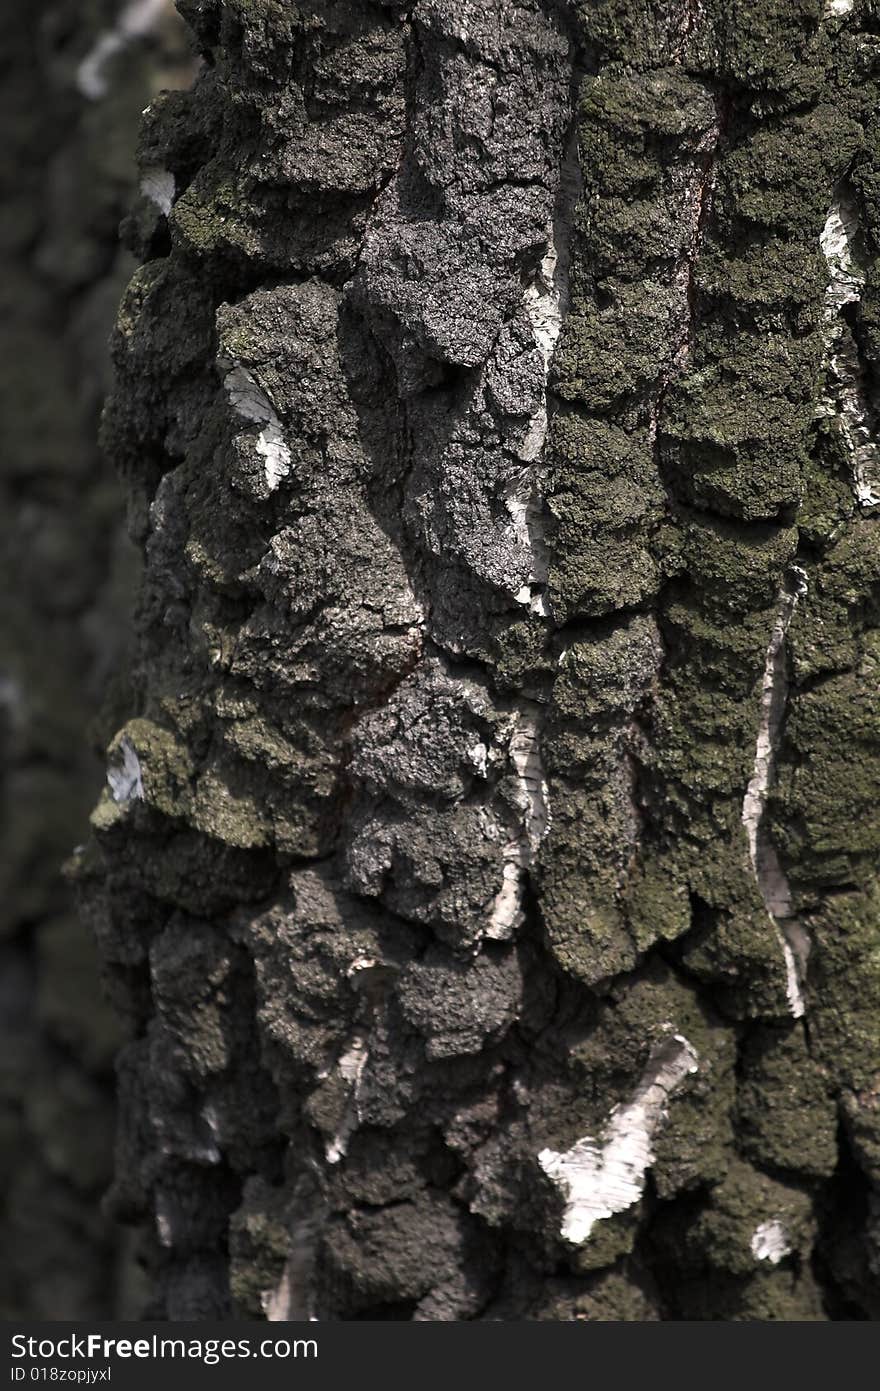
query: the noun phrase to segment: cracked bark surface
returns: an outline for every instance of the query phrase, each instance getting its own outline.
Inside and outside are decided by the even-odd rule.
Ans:
[[[104,441],[128,481],[132,530],[146,557],[132,679],[138,704],[110,747],[110,774],[78,872],[114,990],[128,1020],[114,1210],[142,1226],[158,1316],[350,1319],[871,1319],[877,1315],[880,979],[877,972],[878,526],[868,475],[878,329],[880,8],[805,0],[634,0],[275,4],[272,0],[179,0],[206,60],[194,90],[152,103],[142,133],[142,170],[156,196],[137,224],[143,261],[121,304]]]

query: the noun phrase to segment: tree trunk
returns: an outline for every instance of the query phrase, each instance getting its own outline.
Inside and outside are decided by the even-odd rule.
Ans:
[[[153,102],[142,135],[142,264],[122,304],[104,441],[125,475],[146,570],[137,613],[136,709],[111,746],[109,778],[79,870],[130,1039],[119,1064],[123,1106],[115,1211],[148,1223],[157,1315],[341,1319],[862,1319],[877,1315],[880,979],[877,953],[879,464],[875,435],[880,225],[877,106],[880,8],[871,0],[669,0],[179,1],[207,60],[195,90]]]

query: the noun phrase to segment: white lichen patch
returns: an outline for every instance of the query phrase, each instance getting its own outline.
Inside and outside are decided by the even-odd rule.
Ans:
[[[140,191],[143,196],[151,201],[166,218],[170,213],[173,206],[176,190],[176,182],[173,173],[157,165],[144,170],[140,183]]]
[[[775,763],[788,696],[788,680],[785,640],[799,600],[806,592],[806,575],[798,566],[793,569],[793,584],[782,592],[766,655],[762,682],[760,716],[752,776],[743,799],[742,822],[746,832],[750,860],[767,914],[774,926],[785,966],[787,1000],[792,1017],[799,1018],[806,1012],[803,985],[810,946],[809,937],[802,925],[793,918],[790,886],[774,846],[766,832],[765,815],[767,799],[775,773]]]
[[[512,842],[506,847],[502,873],[502,885],[495,898],[486,932],[487,939],[500,941],[509,940],[523,921],[523,895],[525,872],[525,855],[520,842]]]
[[[825,298],[826,314],[835,314],[846,305],[859,300],[865,280],[864,270],[857,264],[855,245],[859,227],[857,209],[850,199],[840,199],[831,207],[819,239],[820,246],[827,263],[830,277]]]
[[[141,767],[138,756],[132,744],[127,738],[123,738],[118,746],[123,760],[120,765],[109,767],[107,771],[107,781],[113,801],[122,806],[144,798],[144,791]]]
[[[530,558],[529,581],[516,592],[516,601],[540,617],[550,617],[549,604],[544,590],[549,574],[549,555],[544,536],[542,509],[538,485],[533,475],[514,484],[505,501],[513,526],[514,534]],[[543,435],[536,457],[542,454],[546,435],[546,409]]]
[[[829,18],[837,18],[844,17],[853,11],[855,0],[825,0],[824,11],[824,17]]]
[[[317,1245],[321,1222],[321,1210],[315,1203],[314,1194],[306,1190],[295,1199],[288,1217],[290,1225],[290,1242],[287,1259],[277,1283],[274,1287],[261,1292],[260,1302],[267,1321],[273,1322],[302,1321],[315,1321],[313,1292]]]
[[[539,707],[525,702],[517,714],[509,745],[509,758],[515,774],[514,800],[519,818],[517,834],[507,841],[503,854],[502,885],[494,901],[486,936],[492,940],[509,940],[521,923],[524,915],[523,905],[526,876],[541,842],[548,830],[550,822],[549,791],[542,764],[538,723]]]
[[[266,1320],[270,1322],[317,1321],[308,1301],[308,1287],[314,1263],[314,1244],[317,1237],[310,1227],[307,1233],[298,1235],[295,1247],[284,1266],[280,1280],[275,1288],[262,1292],[260,1301]]]
[[[520,714],[519,721],[510,743],[510,755],[516,771],[518,784],[517,801],[524,813],[525,823],[525,839],[532,854],[537,850],[549,827],[549,813],[548,790],[542,764],[537,723],[537,709],[530,707]]]
[[[655,1046],[632,1100],[615,1108],[598,1140],[588,1135],[563,1154],[547,1148],[538,1154],[538,1163],[562,1194],[565,1201],[561,1232],[564,1239],[577,1246],[586,1243],[596,1223],[631,1208],[643,1194],[647,1172],[654,1161],[653,1140],[666,1115],[667,1101],[688,1075],[698,1070],[698,1052],[681,1034],[675,1034]]]
[[[760,718],[752,776],[743,802],[742,819],[747,835],[751,861],[757,872],[759,855],[759,834],[773,771],[776,749],[787,697],[787,680],[784,645],[799,596],[799,588],[783,590],[767,650],[762,683]],[[772,916],[785,915],[789,905],[788,889],[784,882],[775,878],[765,886],[765,900]]]
[[[107,93],[108,86],[106,71],[108,63],[135,40],[149,34],[157,25],[168,6],[168,0],[129,0],[122,10],[115,26],[102,32],[89,52],[81,62],[77,70],[77,86],[82,95],[91,100],[99,100]]]
[[[285,1264],[280,1280],[274,1289],[263,1291],[261,1295],[261,1305],[267,1321],[290,1321],[295,1316],[291,1313],[292,1299],[292,1280],[291,1263],[289,1259]]]
[[[383,965],[378,959],[370,957],[357,957],[352,961],[347,969],[346,974],[349,979],[355,979],[364,973],[373,971]]]
[[[485,743],[479,741],[467,750],[467,757],[470,765],[478,777],[484,778],[487,776],[489,751]]]
[[[174,1230],[171,1215],[165,1195],[160,1191],[156,1193],[154,1201],[154,1217],[157,1237],[160,1245],[165,1249],[169,1249],[173,1246],[174,1236]]]
[[[343,1118],[335,1135],[325,1146],[326,1159],[331,1164],[338,1164],[345,1156],[350,1138],[358,1124],[358,1091],[369,1054],[367,1040],[361,1035],[355,1035],[337,1062],[337,1071],[350,1088],[350,1095]]]
[[[535,341],[548,371],[560,336],[563,320],[563,290],[557,278],[559,267],[559,256],[551,230],[546,252],[537,274],[525,291],[524,300],[526,312],[534,331]]]
[[[767,651],[762,681],[761,708],[753,772],[743,801],[742,820],[747,836],[750,860],[767,913],[774,925],[785,965],[787,998],[792,1017],[802,1017],[805,1011],[803,984],[810,944],[807,932],[793,917],[790,887],[776,851],[766,832],[764,819],[768,794],[775,772],[775,762],[788,695],[788,682],[785,641],[798,601],[806,591],[806,578],[803,571],[795,568],[793,588],[783,591]]]
[[[208,1102],[201,1110],[200,1117],[207,1129],[208,1138],[200,1147],[200,1157],[203,1162],[213,1165],[221,1162],[222,1156],[220,1145],[220,1124],[219,1117],[214,1106]]]
[[[545,591],[549,573],[549,554],[544,535],[542,485],[539,466],[544,454],[549,427],[548,384],[551,365],[561,333],[568,302],[568,237],[573,209],[581,191],[581,178],[576,146],[567,151],[561,178],[560,213],[556,223],[549,229],[546,250],[536,274],[524,291],[523,306],[543,368],[543,377],[537,405],[529,419],[516,450],[518,457],[529,466],[527,476],[512,487],[506,502],[518,537],[532,561],[527,582],[516,592],[516,601],[540,617],[551,617],[549,602]]]
[[[872,508],[880,505],[880,448],[876,442],[877,414],[872,404],[855,338],[843,312],[848,305],[859,303],[866,278],[858,247],[859,225],[857,208],[852,200],[841,197],[831,208],[819,240],[829,270],[829,281],[825,293],[826,389],[817,411],[817,415],[838,419],[851,463],[854,497],[859,508]]]
[[[549,425],[547,386],[551,363],[561,332],[564,313],[564,296],[559,255],[551,228],[546,252],[535,276],[524,292],[523,304],[543,366],[543,377],[538,404],[527,424],[516,450],[518,457],[527,465],[536,466],[544,455]],[[530,467],[525,476],[513,484],[506,499],[515,535],[531,560],[528,580],[516,593],[516,602],[542,617],[550,617],[549,605],[544,591],[549,573],[549,558],[544,536],[540,482],[535,467]]]
[[[768,1261],[774,1265],[793,1252],[788,1232],[781,1221],[774,1219],[759,1224],[751,1239],[751,1252],[758,1261]]]
[[[233,408],[245,419],[262,426],[255,446],[264,461],[266,483],[270,492],[275,490],[283,479],[290,474],[291,456],[284,438],[281,422],[269,398],[251,373],[244,367],[236,365],[224,375],[224,385]]]

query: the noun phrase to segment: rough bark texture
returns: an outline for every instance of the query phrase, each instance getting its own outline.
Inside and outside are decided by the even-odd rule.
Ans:
[[[810,1319],[877,1316],[880,980],[877,954],[879,469],[874,441],[880,262],[880,6],[864,0],[417,0],[417,4],[179,0],[207,59],[195,89],[152,104],[141,155],[155,207],[137,229],[144,260],[121,306],[105,442],[129,481],[134,534],[146,555],[133,683],[138,706],[111,746],[109,778],[79,870],[130,1037],[120,1063],[123,1115],[115,1194],[119,1214],[149,1223],[157,1313],[346,1319]]]
[[[133,261],[118,250],[118,224],[132,195],[134,149],[141,108],[157,85],[173,80],[176,57],[186,55],[179,20],[164,2],[158,28],[107,62],[103,90],[86,93],[78,79],[82,65],[117,20],[120,4],[54,0],[4,4],[0,18],[0,105],[3,131],[0,313],[0,799],[2,826],[0,845],[0,1176],[0,1318],[104,1318],[132,1309],[125,1245],[99,1207],[113,1168],[113,1061],[119,1031],[100,993],[94,942],[75,912],[60,866],[88,830],[88,813],[103,779],[102,763],[89,746],[89,727],[116,680],[128,627],[136,555],[124,542],[119,487],[94,442],[101,400],[109,385],[108,334]],[[126,705],[117,699],[105,743]]]

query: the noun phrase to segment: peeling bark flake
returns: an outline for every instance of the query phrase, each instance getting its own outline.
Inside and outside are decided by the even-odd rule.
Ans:
[[[268,397],[248,370],[240,366],[235,366],[224,376],[224,385],[234,409],[244,418],[262,426],[256,445],[257,452],[264,459],[266,484],[270,492],[276,490],[283,478],[290,474],[291,456],[284,439],[282,425]]]
[[[877,413],[872,404],[856,340],[843,312],[847,305],[860,303],[866,276],[858,254],[857,240],[859,232],[858,212],[853,199],[841,197],[832,206],[819,239],[828,267],[830,277],[825,296],[826,360],[829,381],[817,411],[818,417],[838,418],[851,461],[853,493],[860,509],[880,506],[880,448],[876,441]]]
[[[766,911],[774,925],[785,963],[787,999],[792,1017],[799,1018],[806,1012],[803,985],[809,948],[809,937],[802,925],[793,919],[790,886],[774,846],[766,832],[765,821],[766,802],[775,771],[775,763],[788,696],[788,683],[785,641],[798,601],[806,592],[806,576],[802,569],[794,567],[794,586],[783,591],[767,651],[762,683],[761,710],[752,777],[743,800],[742,820],[747,836],[750,860]]]
[[[751,1239],[751,1251],[758,1261],[769,1261],[773,1266],[777,1264],[792,1251],[789,1235],[782,1222],[774,1219],[760,1224]]]
[[[133,801],[145,799],[140,762],[134,747],[127,738],[123,738],[119,746],[122,757],[121,766],[108,768],[107,780],[114,803],[125,805]]]
[[[524,306],[533,331],[535,344],[542,358],[544,378],[540,404],[528,424],[518,455],[526,463],[535,464],[543,457],[549,426],[547,387],[551,363],[562,328],[564,291],[560,275],[560,260],[551,229],[547,250],[535,278],[525,291]],[[516,593],[516,601],[541,617],[550,617],[546,594],[536,591],[546,585],[549,572],[549,559],[543,530],[541,492],[537,476],[532,472],[523,485],[518,485],[507,503],[514,527],[532,561],[528,582]]]
[[[542,765],[536,707],[519,712],[510,743],[509,755],[516,775],[516,804],[521,817],[520,831],[505,845],[502,886],[496,897],[486,935],[490,940],[508,940],[523,920],[523,898],[527,871],[533,862],[535,854],[550,825],[549,791]]]
[[[143,196],[152,201],[162,214],[167,217],[170,213],[173,205],[176,191],[176,183],[174,175],[166,169],[159,167],[154,167],[144,171],[141,178],[140,189]]]
[[[350,1095],[343,1119],[335,1135],[325,1147],[325,1153],[328,1163],[336,1165],[345,1157],[349,1141],[358,1123],[358,1090],[369,1055],[367,1040],[360,1035],[356,1035],[340,1058],[337,1065],[339,1074],[350,1087]]]
[[[654,1161],[653,1140],[666,1115],[667,1100],[688,1075],[698,1070],[697,1052],[684,1036],[677,1034],[656,1046],[652,1054],[632,1101],[614,1109],[601,1142],[588,1135],[563,1154],[546,1148],[538,1154],[539,1165],[566,1198],[560,1235],[575,1246],[586,1243],[596,1222],[627,1210],[641,1198],[648,1169]]]

